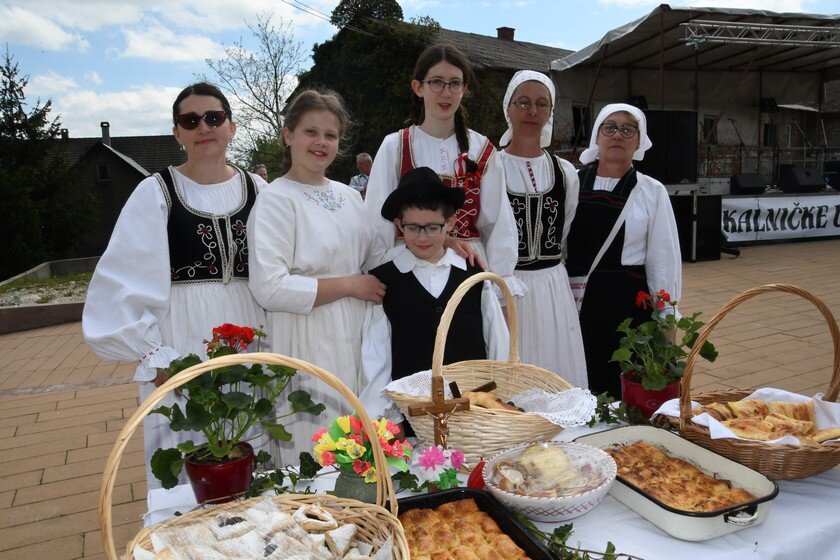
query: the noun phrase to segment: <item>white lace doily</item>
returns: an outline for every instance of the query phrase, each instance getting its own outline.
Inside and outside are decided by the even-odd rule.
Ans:
[[[591,419],[595,412],[597,401],[596,397],[588,390],[581,388],[572,388],[560,393],[550,393],[540,389],[531,389],[512,396],[511,401],[518,407],[523,409],[526,413],[538,415],[558,426],[571,427],[584,425]],[[386,390],[417,397],[431,396],[431,370],[425,370],[391,382],[386,386]],[[452,398],[452,394],[448,386],[448,381],[444,379],[445,398]]]

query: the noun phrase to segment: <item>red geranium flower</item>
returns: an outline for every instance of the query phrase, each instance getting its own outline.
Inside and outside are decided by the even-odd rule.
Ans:
[[[638,307],[647,308],[649,304],[650,299],[650,295],[644,291],[640,290],[637,294],[635,304]]]

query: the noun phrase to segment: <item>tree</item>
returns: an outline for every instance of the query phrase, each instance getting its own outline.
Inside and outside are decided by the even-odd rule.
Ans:
[[[206,59],[206,62],[217,78],[209,80],[217,83],[231,100],[238,129],[237,134],[231,149],[234,159],[245,164],[251,160],[252,154],[260,145],[266,146],[265,141],[277,142],[281,136],[283,121],[282,112],[290,94],[295,88],[297,75],[305,58],[301,42],[296,42],[291,24],[281,20],[276,26],[273,22],[273,12],[265,12],[258,15],[256,24],[247,25],[257,44],[256,50],[248,50],[242,38],[225,50],[226,57],[218,60]],[[271,152],[254,156],[255,162],[269,163],[267,158],[276,156],[276,149]]]
[[[349,26],[341,28],[332,39],[313,47],[313,65],[310,70],[301,74],[297,91],[309,88],[330,89],[341,94],[354,122],[348,139],[342,143],[343,155],[330,167],[329,176],[346,182],[357,173],[354,154],[365,151],[374,156],[384,136],[402,127],[408,115],[412,93],[410,89],[411,73],[417,58],[439,29],[439,25],[428,17],[421,24],[401,21],[402,11],[394,0],[343,0],[332,13],[333,22],[349,22]],[[384,19],[375,17],[387,15]]]
[[[0,223],[0,236],[4,244],[4,258],[0,260],[0,279],[12,276],[46,260],[74,256],[73,251],[82,240],[88,226],[92,208],[92,196],[76,190],[72,173],[61,155],[58,139],[60,124],[57,118],[50,120],[51,99],[42,104],[38,99],[28,113],[24,90],[30,78],[22,74],[7,47],[0,71],[0,197],[6,210]]]

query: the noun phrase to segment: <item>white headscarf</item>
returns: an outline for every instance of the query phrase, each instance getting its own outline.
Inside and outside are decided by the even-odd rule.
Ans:
[[[642,110],[634,106],[622,103],[608,104],[601,110],[594,124],[590,140],[589,148],[583,151],[579,159],[582,164],[588,164],[598,159],[599,150],[597,144],[597,138],[600,133],[599,128],[600,126],[608,116],[616,112],[624,111],[634,116],[638,123],[640,143],[639,146],[633,154],[632,160],[642,161],[645,152],[653,145],[647,134],[646,118]]]
[[[540,141],[541,147],[546,147],[551,143],[553,127],[553,110],[556,96],[555,87],[551,79],[542,73],[530,70],[522,70],[515,73],[508,86],[503,102],[503,113],[508,125],[508,129],[501,138],[500,143],[500,147],[504,147],[510,143],[513,132],[508,111],[512,96],[519,85],[527,81],[536,81],[542,83],[548,88],[550,95],[550,101],[552,106],[547,123],[543,127]]]

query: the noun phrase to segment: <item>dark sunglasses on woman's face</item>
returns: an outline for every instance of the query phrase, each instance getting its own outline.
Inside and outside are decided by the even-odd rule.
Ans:
[[[217,111],[208,111],[201,115],[193,112],[179,115],[176,120],[179,126],[187,130],[195,130],[202,119],[208,127],[215,128],[223,124],[227,118],[226,112],[219,110]]]

